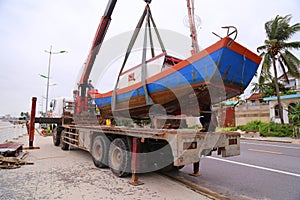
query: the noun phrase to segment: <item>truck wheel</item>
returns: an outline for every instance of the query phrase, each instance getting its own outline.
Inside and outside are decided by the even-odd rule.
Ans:
[[[53,137],[53,143],[55,146],[59,146],[60,144],[60,137],[58,132],[59,128],[57,127],[56,126],[53,130],[52,139]]]
[[[91,151],[92,158],[95,165],[96,166],[100,168],[103,168],[108,166],[108,158],[109,144],[110,142],[108,138],[104,135],[99,135],[94,138]]]
[[[66,138],[65,140],[64,137],[65,135],[66,137],[66,132],[64,129],[61,134],[60,141],[60,145],[62,150],[69,150],[69,144],[65,143]]]
[[[126,139],[127,138],[115,138],[110,145],[109,154],[109,166],[111,170],[115,175],[119,177],[123,177],[131,173],[131,153],[130,151],[131,149]]]

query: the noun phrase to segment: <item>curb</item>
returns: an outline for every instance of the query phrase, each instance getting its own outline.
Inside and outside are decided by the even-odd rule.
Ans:
[[[268,139],[254,138],[239,138],[242,140],[249,140],[260,141],[265,142],[263,141],[268,142],[272,142],[285,143],[289,143],[292,144],[290,143],[296,144],[298,143],[293,143],[293,141],[281,140],[276,140]]]
[[[170,179],[171,180],[175,181],[189,188],[194,191],[199,193],[200,194],[212,199],[217,200],[230,200],[229,198],[223,195],[217,193],[209,189],[196,184],[183,178],[179,177],[175,177],[163,172],[159,172],[158,174],[165,177]]]

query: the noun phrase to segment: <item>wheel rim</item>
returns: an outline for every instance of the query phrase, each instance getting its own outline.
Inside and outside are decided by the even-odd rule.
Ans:
[[[94,149],[94,152],[93,153],[95,158],[98,160],[101,158],[102,154],[102,152],[101,145],[97,144]]]
[[[54,143],[57,139],[57,130],[56,127],[53,131],[52,135]]]
[[[66,131],[62,131],[60,138],[60,146],[63,147],[65,141],[64,136],[66,135],[65,132]]]
[[[111,161],[112,163],[112,167],[117,170],[119,170],[121,165],[122,159],[122,152],[120,148],[118,147],[117,147],[113,150],[112,155]]]

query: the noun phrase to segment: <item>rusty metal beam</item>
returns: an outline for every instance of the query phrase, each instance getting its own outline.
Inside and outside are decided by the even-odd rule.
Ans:
[[[36,103],[37,99],[36,97],[32,97],[32,102],[31,113],[30,120],[29,135],[29,147],[33,147],[34,136],[35,124],[35,119],[36,107]]]

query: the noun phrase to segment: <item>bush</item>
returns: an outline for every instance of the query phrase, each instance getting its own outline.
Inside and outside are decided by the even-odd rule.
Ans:
[[[277,137],[288,137],[292,136],[293,130],[291,125],[287,124],[278,124],[274,122],[272,122],[266,123],[259,120],[255,120],[250,122],[245,125],[242,125],[232,128],[231,131],[235,131],[239,129],[243,131],[259,131],[261,135],[261,136],[268,137],[266,136]]]
[[[235,131],[239,129],[239,130],[246,131],[258,131],[260,130],[260,126],[264,124],[265,123],[259,120],[254,120],[256,121],[252,121],[248,123],[245,125],[240,125],[236,127],[231,128],[231,131]]]
[[[288,124],[278,124],[274,122],[269,122],[271,123],[266,123],[260,127],[260,132],[261,136],[265,136],[280,137],[288,137],[292,136],[293,130],[292,131],[292,126]]]
[[[260,131],[260,127],[265,124],[265,123],[259,120],[254,120],[256,121],[252,121],[246,124],[244,128],[246,129],[244,130],[251,131]]]

